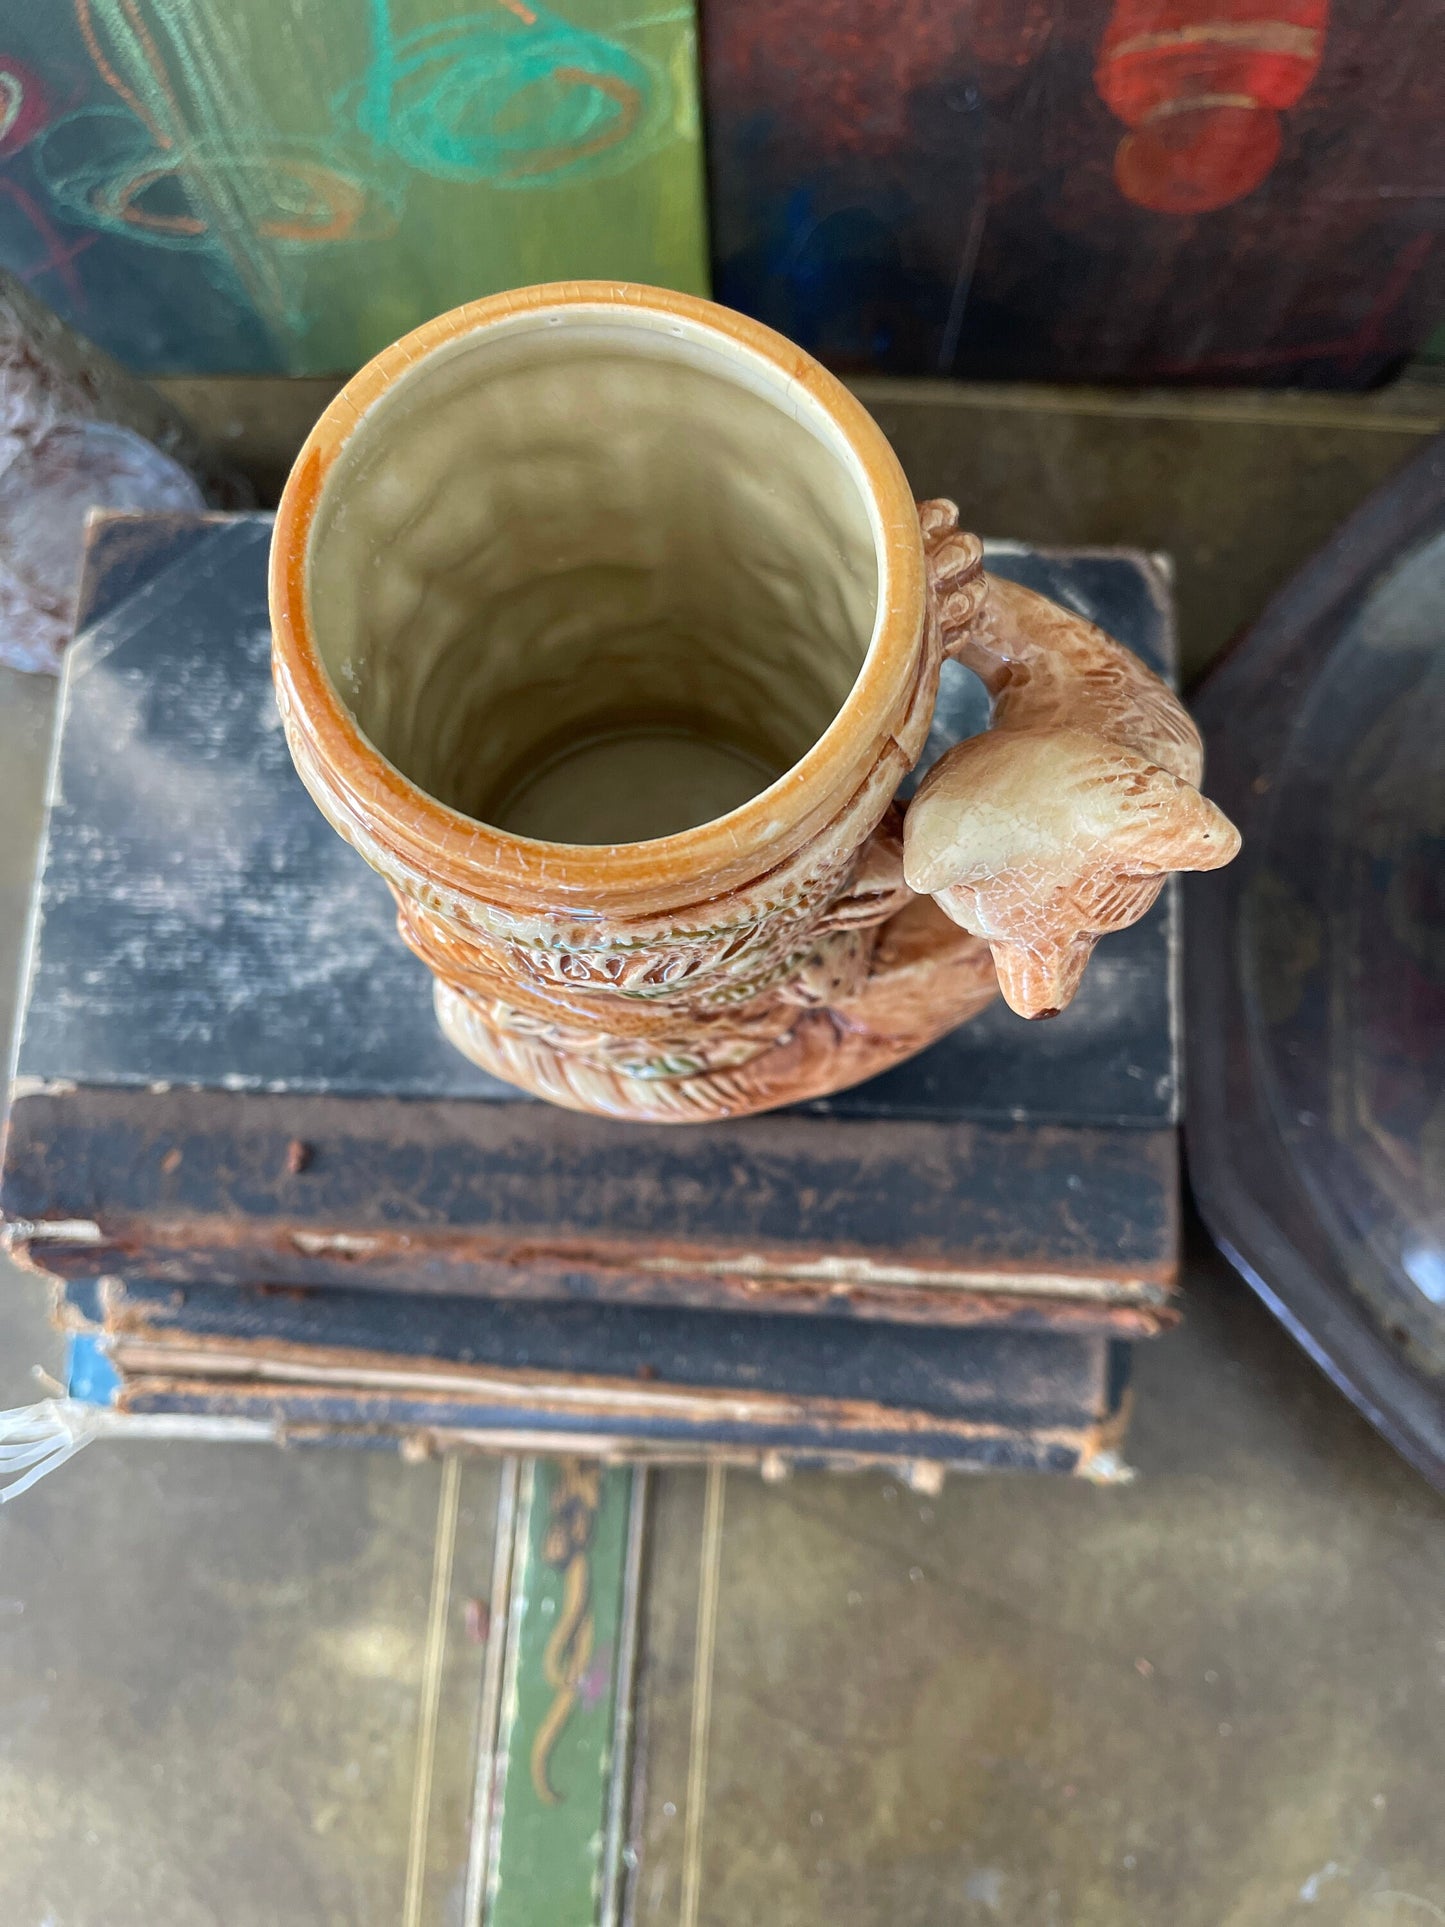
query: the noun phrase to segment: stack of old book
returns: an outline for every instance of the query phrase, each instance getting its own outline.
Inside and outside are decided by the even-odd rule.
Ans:
[[[462,1060],[435,1028],[426,973],[397,939],[388,890],[323,822],[292,771],[272,699],[265,589],[267,517],[107,517],[92,526],[81,627],[66,665],[0,1196],[13,1251],[57,1280],[59,1314],[73,1333],[72,1392],[124,1413],[198,1415],[290,1437],[377,1438],[672,1459],[897,1464],[926,1482],[949,1464],[1105,1471],[1115,1464],[1131,1343],[1169,1324],[1177,1242],[1174,893],[1139,927],[1105,944],[1075,1005],[1052,1024],[1028,1026],[998,1005],[911,1063],[858,1090],[785,1114],[705,1128],[641,1128],[565,1113],[521,1096]],[[1042,553],[995,544],[989,565],[1086,612],[1167,672],[1173,663],[1168,581],[1157,562],[1124,552]],[[982,722],[977,686],[951,669],[932,753]]]

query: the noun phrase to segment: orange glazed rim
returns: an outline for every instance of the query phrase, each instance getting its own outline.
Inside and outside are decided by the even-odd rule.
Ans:
[[[654,908],[704,898],[772,869],[814,836],[856,795],[913,696],[926,607],[926,579],[921,532],[911,491],[893,450],[863,405],[810,355],[759,323],[698,297],[624,282],[568,282],[510,291],[452,309],[401,338],[364,366],[333,399],[312,429],[288,477],[277,512],[270,555],[269,588],[274,660],[327,786],[344,798],[377,840],[435,879],[460,890],[553,909],[565,903],[596,911]],[[846,447],[873,527],[878,578],[875,624],[860,674],[832,722],[804,756],[767,788],[730,813],[683,832],[645,842],[599,845],[549,843],[515,836],[449,807],[410,780],[369,741],[336,691],[317,649],[310,611],[308,569],[312,531],[328,473],[372,406],[427,357],[471,334],[524,317],[589,314],[677,323],[740,352],[812,399]]]

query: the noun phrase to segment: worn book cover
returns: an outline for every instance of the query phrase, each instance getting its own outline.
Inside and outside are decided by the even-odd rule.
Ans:
[[[112,1279],[68,1283],[60,1314],[77,1338],[71,1389],[125,1414],[192,1413],[263,1421],[283,1440],[325,1433],[341,1442],[409,1441],[420,1450],[461,1442],[509,1450],[580,1452],[659,1463],[711,1458],[773,1470],[786,1464],[887,1465],[927,1484],[935,1467],[1024,1469],[1111,1476],[1126,1410],[1129,1346],[1100,1332],[1068,1334],[989,1327],[929,1329],[877,1320],[823,1319],[578,1303],[534,1303],[354,1290],[186,1286]]]
[[[1136,1337],[1169,1322],[1177,1239],[1174,891],[1137,927],[1103,944],[1076,1004],[1050,1025],[1026,1025],[1000,1004],[877,1081],[793,1112],[680,1131],[564,1114],[496,1083],[453,1051],[436,1029],[425,971],[398,941],[388,889],[330,830],[292,772],[272,698],[264,579],[268,517],[104,518],[91,532],[84,627],[68,654],[0,1199],[16,1251],[64,1278],[143,1277],[174,1285],[369,1289],[477,1299],[599,1303]],[[1039,553],[994,543],[989,564],[1097,620],[1167,673],[1174,653],[1167,571],[1154,559],[1117,551]],[[951,664],[929,755],[985,721],[981,687]]]

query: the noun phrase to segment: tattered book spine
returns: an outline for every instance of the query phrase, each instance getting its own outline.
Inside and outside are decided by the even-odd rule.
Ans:
[[[815,1370],[814,1324],[795,1330],[717,1314],[604,1314],[583,1307],[469,1316],[469,1307],[363,1293],[280,1294],[254,1290],[190,1290],[110,1280],[66,1289],[60,1314],[66,1326],[104,1352],[107,1403],[117,1415],[192,1415],[265,1424],[276,1437],[324,1436],[338,1442],[385,1439],[427,1453],[459,1444],[517,1451],[581,1451],[611,1460],[663,1463],[715,1460],[776,1471],[797,1463],[846,1468],[885,1464],[911,1482],[935,1483],[945,1468],[1005,1467],[1115,1477],[1127,1405],[1128,1349],[1103,1338],[889,1332],[856,1325],[822,1336],[826,1356]],[[404,1351],[390,1343],[397,1331],[433,1349]]]

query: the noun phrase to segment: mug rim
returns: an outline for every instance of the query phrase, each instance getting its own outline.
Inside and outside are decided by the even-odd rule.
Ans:
[[[317,420],[289,473],[277,510],[270,553],[269,592],[275,673],[309,735],[315,773],[381,841],[411,865],[465,893],[513,898],[539,909],[570,904],[599,911],[706,898],[770,870],[812,839],[858,792],[912,701],[926,610],[924,550],[914,498],[895,454],[872,416],[841,382],[803,350],[766,326],[700,297],[634,284],[595,281],[541,284],[464,304],[420,326],[378,354],[345,384]],[[544,842],[514,835],[446,805],[407,777],[364,734],[333,684],[315,641],[308,580],[313,530],[327,475],[372,407],[423,360],[497,324],[555,312],[578,317],[589,311],[609,320],[676,319],[741,350],[808,394],[852,454],[874,534],[878,579],[875,622],[867,651],[851,689],[830,723],[799,760],[739,808],[689,829],[643,842],[592,845]]]

